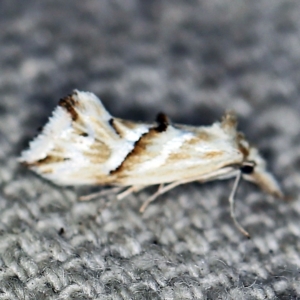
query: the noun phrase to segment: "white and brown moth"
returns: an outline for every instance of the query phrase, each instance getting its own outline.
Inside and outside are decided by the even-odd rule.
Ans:
[[[113,185],[124,189],[116,198],[121,199],[130,193],[138,191],[148,186],[159,184],[158,191],[146,201],[141,208],[143,212],[147,205],[157,197],[178,185],[194,181],[203,182],[218,179],[236,178],[234,186],[229,198],[233,220],[240,231],[248,236],[247,232],[240,226],[234,215],[234,195],[241,177],[255,183],[267,192],[277,197],[283,196],[279,186],[272,174],[267,171],[265,162],[256,149],[249,145],[243,134],[236,130],[237,123],[235,115],[231,112],[225,114],[221,122],[217,122],[210,126],[197,127],[177,124],[172,124],[164,114],[159,114],[156,121],[152,124],[138,123],[112,117],[106,110],[99,99],[93,93],[75,91],[71,96],[61,99],[51,118],[37,138],[32,141],[28,150],[22,152],[19,162],[24,163],[41,176],[59,185]]]

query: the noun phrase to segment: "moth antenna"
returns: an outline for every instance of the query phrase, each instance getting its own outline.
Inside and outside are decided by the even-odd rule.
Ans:
[[[240,225],[235,216],[234,208],[235,208],[234,196],[235,196],[238,186],[239,182],[241,178],[242,173],[240,170],[237,175],[235,179],[233,187],[229,197],[230,209],[231,216],[237,229],[249,239],[250,239],[250,234]]]

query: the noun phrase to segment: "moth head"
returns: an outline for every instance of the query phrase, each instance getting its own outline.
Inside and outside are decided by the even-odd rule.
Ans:
[[[270,194],[274,196],[279,198],[283,198],[283,194],[276,179],[266,168],[266,162],[259,153],[257,149],[253,147],[249,147],[249,153],[246,160],[245,160],[240,168],[243,178],[256,184],[265,191]]]

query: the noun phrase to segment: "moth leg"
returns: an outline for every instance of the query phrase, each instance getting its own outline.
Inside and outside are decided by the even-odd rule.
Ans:
[[[102,190],[98,192],[92,193],[87,195],[81,196],[79,198],[80,201],[89,201],[96,198],[108,195],[112,193],[117,193],[124,189],[124,187],[115,187],[113,188]]]
[[[144,188],[144,186],[132,186],[128,188],[127,189],[126,187],[124,191],[124,187],[121,187],[118,191],[122,190],[123,188],[123,191],[117,194],[115,198],[113,200],[106,204],[104,208],[106,208],[114,204],[118,201],[123,199],[130,194],[134,192],[136,192]]]
[[[186,182],[186,180],[181,180],[183,181],[176,181],[165,186],[162,184],[160,184],[158,190],[150,197],[146,200],[140,208],[139,212],[143,213],[150,203],[154,201],[159,195],[161,195],[177,186],[182,184]]]
[[[161,193],[162,188],[163,190],[164,184],[160,184],[157,191],[145,201],[142,205],[139,210],[141,214],[142,213],[143,213],[150,203],[154,201]]]
[[[128,188],[122,192],[120,192],[117,196],[117,200],[121,200],[128,196],[129,195],[134,192],[137,192],[146,187],[144,186],[132,186]]]
[[[240,225],[236,218],[234,210],[235,203],[234,201],[234,197],[237,190],[238,185],[241,178],[241,172],[238,172],[231,192],[229,198],[230,210],[231,216],[238,230],[248,238],[250,238],[250,234]]]

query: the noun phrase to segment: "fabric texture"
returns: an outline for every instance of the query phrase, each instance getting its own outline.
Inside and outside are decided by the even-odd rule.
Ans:
[[[300,103],[299,99],[300,73],[300,2],[291,0],[203,0],[148,1],[130,0],[102,1],[2,0],[0,7],[0,183],[0,299],[241,299],[300,299],[300,176]],[[230,216],[228,198],[233,180],[204,183],[193,183],[181,186],[160,197],[141,215],[138,208],[156,189],[151,187],[116,203],[114,195],[87,202],[79,202],[78,196],[97,191],[96,187],[62,188],[49,183],[18,164],[17,157],[46,122],[59,99],[71,93],[73,89],[93,92],[100,97],[111,114],[120,118],[152,122],[158,112],[163,111],[175,122],[195,125],[208,125],[220,119],[225,110],[236,110],[240,130],[259,148],[287,195],[287,201],[272,198],[250,183],[241,182],[236,198],[236,213],[238,219],[252,237],[249,241],[236,229]]]

